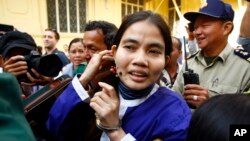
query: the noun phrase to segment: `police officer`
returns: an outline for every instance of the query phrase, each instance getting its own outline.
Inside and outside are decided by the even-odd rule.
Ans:
[[[191,22],[194,23],[194,35],[197,41],[198,46],[200,49],[196,54],[190,57],[187,61],[188,67],[192,70],[199,75],[199,84],[188,84],[184,86],[184,82],[183,73],[186,71],[184,66],[173,87],[174,91],[175,90],[182,94],[184,98],[188,104],[195,108],[200,106],[203,103],[210,97],[221,94],[228,93],[240,93],[246,91],[250,86],[250,62],[246,58],[243,52],[235,50],[228,42],[228,36],[232,31],[234,26],[233,24],[234,12],[231,5],[225,3],[219,0],[209,0],[203,3],[203,7],[197,12],[188,12],[184,14],[184,17]]]

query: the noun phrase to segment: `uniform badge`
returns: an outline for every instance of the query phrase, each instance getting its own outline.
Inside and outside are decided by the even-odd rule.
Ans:
[[[201,8],[206,7],[208,5],[207,0],[200,0],[201,4]]]
[[[237,47],[234,51],[235,54],[240,57],[249,62],[250,62],[250,52],[246,50],[241,47]]]

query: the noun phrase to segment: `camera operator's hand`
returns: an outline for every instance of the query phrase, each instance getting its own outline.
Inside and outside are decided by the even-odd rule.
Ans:
[[[18,76],[24,74],[28,73],[27,72],[28,67],[24,57],[21,55],[16,55],[18,56],[14,56],[8,59],[7,60],[3,65],[3,70],[6,72],[12,73],[13,75]]]
[[[207,100],[208,100],[209,96],[208,93],[208,89],[205,88],[199,85],[195,84],[187,84],[186,86],[185,84],[184,93],[184,98],[188,104],[189,104],[196,107],[196,108],[198,107]]]
[[[27,72],[27,76],[31,83],[22,82],[21,84],[24,85],[29,86],[38,85],[36,84],[41,85],[45,85],[53,81],[54,80],[53,77],[49,77],[39,74],[35,69],[31,69],[32,73],[36,76],[33,77],[29,72]]]

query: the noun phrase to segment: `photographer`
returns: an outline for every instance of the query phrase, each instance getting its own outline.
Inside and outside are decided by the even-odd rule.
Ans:
[[[4,72],[9,72],[16,76],[22,89],[23,93],[26,97],[33,93],[31,88],[35,85],[44,85],[52,81],[53,79],[54,78],[48,75],[45,76],[43,71],[47,68],[42,69],[41,60],[42,57],[37,54],[37,48],[36,44],[33,39],[29,34],[23,32],[17,31],[9,31],[2,36],[0,40],[0,67],[2,67]],[[55,66],[56,69],[60,69],[58,72],[62,69],[62,64],[60,60],[59,61],[60,61],[58,66]],[[58,60],[50,60],[49,64],[50,63],[56,61],[58,64]],[[38,65],[38,67],[36,63],[40,63]],[[47,56],[47,59],[51,59],[49,58]],[[51,71],[47,70],[45,70],[49,72]],[[52,70],[55,68],[51,68]]]

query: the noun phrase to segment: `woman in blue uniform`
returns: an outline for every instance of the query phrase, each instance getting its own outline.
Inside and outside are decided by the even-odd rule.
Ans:
[[[56,138],[60,138],[60,140],[65,140],[60,137],[64,134],[61,128],[67,122],[72,122],[67,117],[79,103],[89,103],[90,107],[94,110],[96,118],[96,126],[103,131],[100,140],[103,141],[113,140],[111,141],[122,140],[131,141],[135,140],[142,141],[162,140],[175,141],[177,140],[182,141],[186,140],[186,136],[189,123],[191,117],[191,113],[188,106],[179,94],[165,87],[160,87],[157,83],[167,60],[172,50],[172,43],[169,28],[160,15],[147,11],[142,11],[125,17],[115,37],[112,50],[106,50],[93,55],[85,71],[79,78],[75,77],[71,84],[57,100],[50,111],[50,116],[47,122],[47,126],[50,132],[54,134]],[[104,82],[97,83],[102,88],[91,97],[88,93],[92,87],[90,82],[96,76],[96,72],[101,68],[103,62],[114,58],[116,74],[119,79],[115,86]]]

